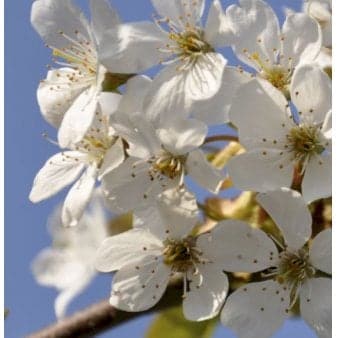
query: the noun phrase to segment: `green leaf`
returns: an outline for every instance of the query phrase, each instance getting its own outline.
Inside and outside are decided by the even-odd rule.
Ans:
[[[208,321],[199,322],[189,321],[184,318],[182,311],[182,304],[165,310],[160,312],[151,325],[147,332],[145,336],[147,338],[173,338],[171,337],[180,338],[211,338],[213,334],[217,324],[217,319],[207,320]]]

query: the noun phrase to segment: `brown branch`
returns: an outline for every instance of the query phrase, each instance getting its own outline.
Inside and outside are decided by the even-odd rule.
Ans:
[[[239,141],[237,136],[225,135],[215,135],[213,136],[207,137],[204,142],[204,144],[211,143],[211,142],[226,141],[232,141],[237,142]]]
[[[125,312],[116,309],[109,304],[108,300],[104,300],[85,309],[78,312],[71,316],[27,336],[26,338],[87,338],[92,337],[109,329],[127,321],[140,316],[146,313],[150,313],[174,306],[182,302],[181,291],[181,283],[176,283],[169,287],[159,303],[153,308],[147,311],[139,313],[137,312]]]

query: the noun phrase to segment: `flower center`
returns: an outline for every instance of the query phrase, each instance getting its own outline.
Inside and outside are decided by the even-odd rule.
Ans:
[[[287,283],[290,286],[302,284],[305,280],[314,276],[315,270],[309,261],[309,255],[308,250],[302,249],[295,253],[286,251],[282,252],[278,269],[278,274],[275,279],[280,283],[283,284]]]
[[[177,45],[172,47],[170,45],[166,46],[169,48],[171,47],[173,52],[174,53],[183,58],[191,58],[191,57],[195,58],[202,54],[213,52],[214,50],[204,39],[204,34],[202,30],[195,28],[196,29],[190,28],[185,31],[180,33],[178,33],[173,31],[169,33],[169,38]]]
[[[274,87],[283,92],[283,93],[287,98],[289,95],[289,87],[291,80],[293,70],[292,69],[291,64],[289,68],[282,67],[280,64],[270,65],[263,61],[258,53],[254,53],[250,55],[250,59],[254,61],[259,67],[261,69],[260,76],[270,82]]]
[[[201,263],[201,253],[196,247],[196,242],[195,238],[189,236],[181,240],[166,239],[164,243],[165,248],[163,252],[164,258],[164,263],[170,266],[174,272],[186,272],[197,263]]]
[[[287,142],[288,148],[294,155],[295,160],[303,163],[314,155],[320,155],[325,149],[320,138],[319,130],[320,129],[313,125],[303,125],[292,128],[287,135]]]
[[[161,155],[154,160],[152,164],[151,176],[153,177],[157,174],[168,177],[168,178],[172,179],[183,176],[184,168],[185,156],[175,156],[172,154],[168,152],[164,151]]]

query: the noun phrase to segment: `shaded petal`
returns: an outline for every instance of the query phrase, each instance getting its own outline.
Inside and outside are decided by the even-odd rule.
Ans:
[[[221,314],[221,323],[236,332],[238,338],[270,338],[275,331],[282,325],[287,316],[285,309],[288,309],[289,296],[278,283],[271,281],[264,281],[266,282],[250,283],[241,287],[228,297]]]
[[[80,87],[78,83],[76,85],[68,79],[74,74],[74,70],[67,68],[59,68],[61,69],[48,71],[46,79],[40,82],[37,92],[37,98],[40,109],[43,116],[50,124],[57,128],[60,126],[65,113],[71,106],[77,97],[87,86],[87,83]]]
[[[157,50],[159,48],[165,46],[167,38],[159,28],[153,22],[138,22],[134,23],[120,24],[115,29],[111,29],[104,34],[100,44],[98,56],[101,63],[112,73],[123,73],[130,74],[137,73],[153,66],[159,63],[164,54]]]
[[[193,117],[204,122],[208,124],[220,124],[229,122],[229,110],[234,98],[237,91],[241,85],[251,80],[252,79],[249,73],[244,72],[240,72],[237,68],[233,67],[225,67],[223,73],[222,82],[220,90],[212,97],[210,99],[194,101],[191,109]]]
[[[247,57],[254,53],[257,53],[262,61],[269,60],[273,64],[275,63],[276,55],[275,51],[280,49],[279,35],[280,35],[278,19],[275,13],[269,5],[260,0],[240,0],[240,6],[234,5],[229,6],[226,11],[226,15],[230,26],[234,34],[234,50],[238,58],[245,63],[257,69],[257,64]]]
[[[90,28],[87,20],[81,10],[75,6],[73,4],[71,0],[38,0],[33,2],[31,13],[31,22],[36,31],[40,34],[45,43],[53,47],[60,49],[69,45],[69,40],[64,38],[60,33],[61,31],[71,38],[77,40],[77,32],[81,34],[86,39],[91,40]]]
[[[99,179],[101,179],[104,175],[113,170],[117,167],[122,163],[123,163],[125,156],[124,152],[124,148],[122,140],[119,138],[106,153],[102,164],[99,170]]]
[[[284,57],[284,64],[287,68],[289,62],[288,58],[291,57],[293,67],[300,63],[306,63],[312,61],[319,54],[322,44],[322,38],[319,24],[305,13],[294,13],[287,16],[282,29],[283,38],[281,52]]]
[[[198,222],[198,209],[194,195],[182,189],[173,189],[165,192],[152,204],[146,207],[138,208],[134,211],[134,227],[140,227],[148,229],[157,237],[163,240],[169,237],[175,239],[181,239],[189,234]]]
[[[176,179],[170,179],[165,176],[151,175],[150,174],[151,169],[150,164],[145,161],[140,162],[138,159],[132,158],[128,158],[127,160],[114,170],[103,177],[103,184],[102,188],[108,204],[112,211],[121,212],[128,211],[145,204],[152,203],[156,198],[157,200],[159,194],[168,189],[179,186],[180,180],[180,176]]]
[[[110,304],[120,310],[133,312],[144,311],[155,305],[161,298],[168,284],[171,271],[170,267],[157,260],[155,256],[147,256],[141,260],[125,267],[118,271],[114,277],[113,282],[112,293],[110,299]]]
[[[327,154],[312,158],[308,163],[306,167],[305,174],[302,183],[302,192],[304,200],[308,203],[318,199],[323,198],[330,197],[332,194],[332,154]]]
[[[161,151],[161,144],[157,134],[154,126],[142,113],[138,113],[126,114],[123,112],[118,111],[115,117],[115,122],[113,125],[115,130],[118,135],[127,141],[129,146],[128,151],[129,155],[144,159],[144,158],[148,158]]]
[[[76,226],[81,218],[91,198],[96,181],[97,175],[97,169],[90,166],[87,169],[72,187],[68,193],[64,202],[62,213],[62,221],[65,226]]]
[[[34,204],[52,196],[74,181],[80,174],[84,167],[84,164],[80,161],[75,161],[84,156],[80,153],[75,151],[68,151],[66,152],[57,154],[48,159],[36,176],[34,180],[32,189],[30,193],[29,198]]]
[[[216,47],[222,47],[229,44],[229,42],[232,36],[232,33],[228,24],[221,4],[219,0],[214,0],[211,4],[204,32],[205,32],[205,39],[211,46]]]
[[[197,149],[197,150],[190,152],[187,159],[185,166],[187,174],[193,178],[198,184],[210,191],[216,193],[218,192],[220,188],[225,177],[221,170],[216,169],[214,166],[207,161],[206,156],[201,150]]]
[[[197,148],[203,143],[208,131],[207,127],[204,123],[197,120],[192,119],[182,120],[175,119],[165,124],[165,128],[161,128],[157,130],[158,136],[163,146],[171,153],[177,155],[184,155],[193,150]]]
[[[101,244],[96,253],[95,264],[96,269],[102,272],[109,272],[118,270],[127,265],[131,265],[140,260],[151,255],[158,256],[162,253],[163,246],[162,242],[146,229],[133,229],[105,239]]]
[[[284,152],[277,149],[262,148],[257,150],[252,150],[246,153],[241,154],[234,157],[227,163],[227,170],[235,186],[241,190],[245,190],[263,192],[280,188],[281,187],[290,187],[292,180],[294,167],[292,162],[287,157]]]
[[[320,232],[313,240],[310,247],[310,257],[311,263],[318,269],[326,273],[331,274],[332,272],[332,229],[327,229]]]
[[[291,97],[292,101],[296,106],[301,113],[302,111],[302,119],[315,123],[321,123],[323,122],[328,111],[331,109],[332,105],[331,93],[332,89],[331,81],[325,72],[315,65],[306,65],[297,68],[293,76],[291,84]]]
[[[110,92],[101,92],[99,96],[99,100],[100,108],[102,114],[98,114],[97,118],[100,115],[107,116],[114,115],[118,109],[123,97],[122,95]]]
[[[63,119],[58,132],[58,139],[59,143],[62,148],[71,147],[71,145],[81,141],[91,125],[95,116],[95,113],[98,105],[98,101],[96,87],[92,86],[81,93],[66,112]]]
[[[314,278],[311,279],[301,287],[300,296],[300,309],[301,315],[313,328],[316,332],[319,338],[332,338],[332,283],[331,279],[325,278]]]
[[[143,111],[142,107],[147,93],[151,85],[152,81],[149,77],[143,75],[139,75],[131,78],[126,84],[126,88],[119,106],[119,111],[126,113],[130,113]]]
[[[98,43],[101,41],[103,36],[106,31],[117,26],[120,22],[119,16],[116,11],[112,8],[107,0],[90,0],[91,17],[92,19],[91,25],[97,42]]]
[[[258,202],[266,211],[271,217],[283,233],[284,239],[288,247],[295,250],[300,249],[310,238],[312,231],[312,216],[302,196],[299,192],[287,188],[283,188],[272,192],[268,192],[264,194],[260,194],[255,198]]]
[[[233,272],[255,272],[263,270],[273,265],[273,263],[278,257],[278,252],[274,243],[262,230],[252,228],[247,224],[241,221],[231,220],[233,221],[222,221],[212,230],[210,234],[202,235],[197,239],[197,245],[203,252],[205,256],[226,271]]]
[[[186,319],[194,321],[200,321],[209,319],[214,317],[219,313],[227,295],[229,285],[227,276],[222,271],[219,267],[211,263],[212,264],[198,265],[198,274],[192,274],[188,277],[190,281],[189,286],[189,291],[183,301],[183,312]]]
[[[273,147],[284,146],[286,134],[290,125],[294,125],[289,116],[288,103],[283,94],[266,81],[261,81],[253,80],[248,83],[241,86],[238,91],[232,103],[229,114],[231,122],[235,124],[239,130],[240,143],[248,149],[252,149],[258,147]],[[275,139],[279,144],[273,144]]]

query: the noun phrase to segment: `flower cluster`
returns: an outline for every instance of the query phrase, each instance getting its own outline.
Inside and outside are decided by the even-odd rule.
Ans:
[[[203,321],[219,315],[222,323],[236,332],[240,338],[270,337],[291,313],[299,313],[313,328],[320,338],[331,338],[331,229],[323,210],[331,204],[331,63],[322,61],[323,56],[331,47],[331,1],[310,0],[304,3],[304,12],[287,11],[282,25],[271,7],[262,0],[242,0],[224,9],[219,0],[151,0],[156,13],[153,21],[123,23],[107,0],[90,0],[91,21],[69,0],[37,0],[32,4],[31,23],[53,53],[55,65],[38,87],[37,96],[42,115],[56,130],[60,152],[50,158],[37,174],[29,197],[32,202],[43,201],[73,183],[53,222],[53,247],[42,252],[33,264],[33,270],[39,283],[63,290],[55,304],[57,316],[62,317],[69,301],[89,283],[97,270],[103,272],[115,272],[110,299],[111,305],[123,311],[145,311],[159,302],[169,284],[176,280],[182,281],[183,316],[192,321]],[[251,193],[255,198],[243,207],[255,218],[216,215],[216,210],[200,203],[196,185],[215,195],[231,186]],[[110,235],[102,206],[117,214],[133,213],[132,229]],[[231,47],[239,65],[229,65],[221,51],[222,47]],[[223,149],[209,147],[212,141],[226,141]],[[146,72],[157,64],[159,70],[152,79]],[[88,214],[89,203],[95,203],[94,213]],[[216,130],[224,130],[224,135],[214,135]]]

